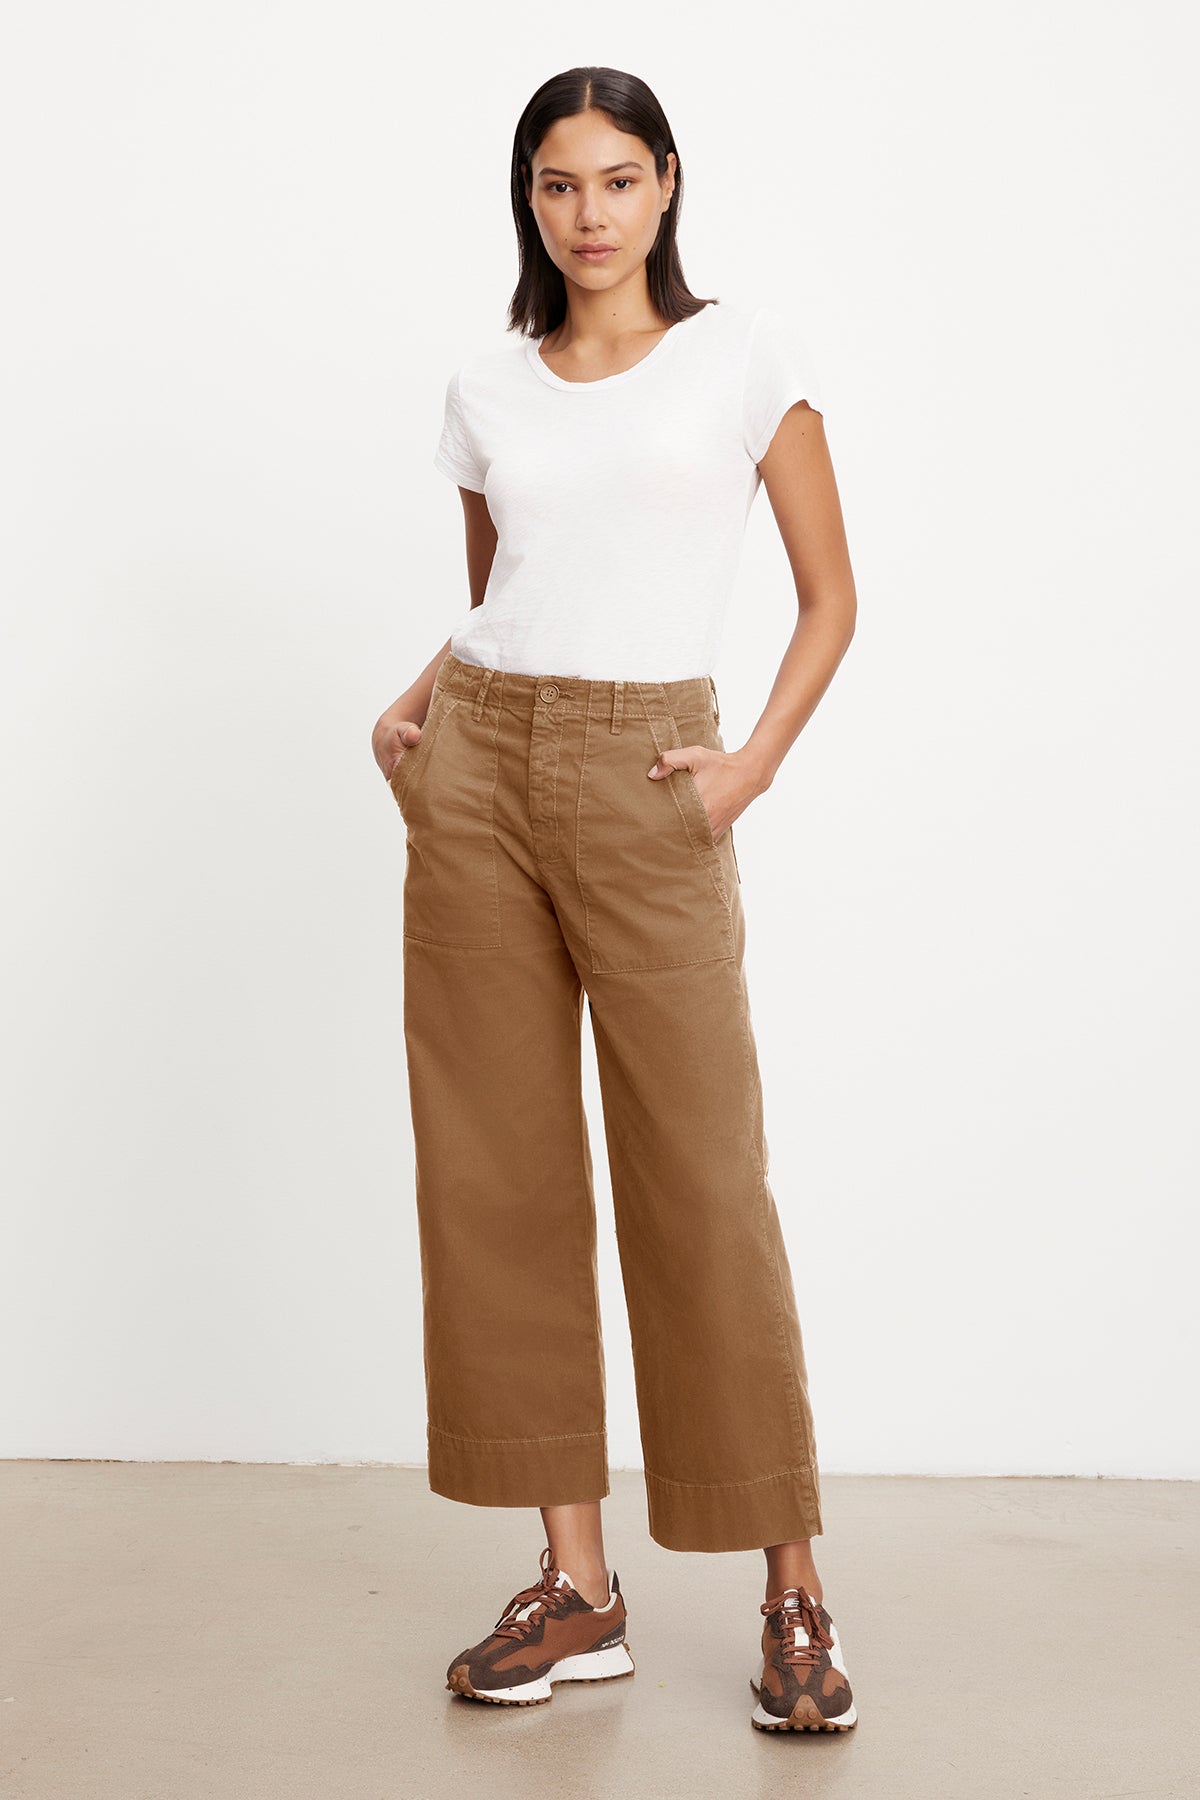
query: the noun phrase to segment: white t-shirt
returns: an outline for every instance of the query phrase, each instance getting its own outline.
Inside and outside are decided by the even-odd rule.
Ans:
[[[539,354],[541,339],[523,338],[465,361],[449,379],[435,465],[458,485],[484,494],[499,537],[484,599],[451,632],[450,650],[465,661],[510,672],[614,680],[668,681],[710,675],[715,666],[750,509],[762,479],[757,467],[785,411],[800,398],[823,412],[816,373],[806,345],[790,321],[770,308],[751,309],[716,303],[673,325],[633,368],[596,381],[569,382],[555,374]]]

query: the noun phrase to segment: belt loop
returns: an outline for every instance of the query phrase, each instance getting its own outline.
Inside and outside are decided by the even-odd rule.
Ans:
[[[614,733],[620,733],[622,722],[624,681],[616,680],[613,685],[613,703],[610,730]]]
[[[491,667],[484,670],[482,679],[479,683],[473,709],[473,718],[478,720],[482,713],[488,689],[494,673]]]
[[[719,706],[714,678],[710,675],[708,678],[712,696],[714,720],[715,724],[719,725],[720,721]]]

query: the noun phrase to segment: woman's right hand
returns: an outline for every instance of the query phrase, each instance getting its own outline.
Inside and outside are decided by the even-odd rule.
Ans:
[[[420,742],[422,727],[416,720],[399,716],[390,708],[378,721],[372,734],[372,747],[375,759],[386,780],[390,782],[403,755]]]

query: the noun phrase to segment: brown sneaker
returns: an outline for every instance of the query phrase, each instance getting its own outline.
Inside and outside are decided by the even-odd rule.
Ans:
[[[766,1619],[762,1635],[762,1664],[750,1681],[758,1699],[751,1716],[752,1725],[765,1730],[845,1730],[857,1723],[857,1715],[838,1635],[829,1612],[802,1587],[791,1587],[759,1607]]]
[[[594,1608],[576,1591],[567,1574],[555,1567],[549,1545],[541,1552],[542,1579],[534,1586],[514,1595],[488,1638],[453,1658],[447,1672],[447,1688],[461,1696],[504,1704],[527,1705],[552,1699],[552,1683],[563,1681],[599,1681],[633,1673],[635,1666],[625,1639],[626,1609],[615,1570],[610,1570],[610,1590],[606,1605]]]

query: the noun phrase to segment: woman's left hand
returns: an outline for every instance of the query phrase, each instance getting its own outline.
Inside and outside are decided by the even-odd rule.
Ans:
[[[689,769],[706,808],[714,843],[757,796],[771,785],[759,765],[751,763],[745,752],[715,750],[705,745],[694,744],[667,749],[647,772],[650,779],[668,779],[674,770]]]

